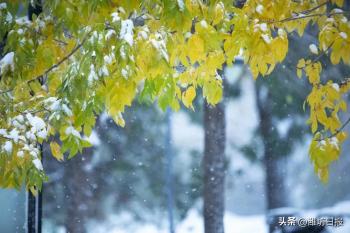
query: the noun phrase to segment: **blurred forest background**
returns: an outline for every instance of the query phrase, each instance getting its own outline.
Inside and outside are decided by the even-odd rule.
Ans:
[[[194,111],[182,109],[178,112],[163,112],[155,105],[135,102],[133,107],[126,111],[126,128],[117,127],[105,114],[98,117],[96,126],[90,140],[94,146],[70,160],[58,162],[51,157],[49,147],[44,147],[44,167],[49,176],[49,182],[44,185],[43,198],[43,232],[63,233],[68,231],[76,233],[95,232],[127,233],[134,232],[169,232],[169,218],[173,221],[175,232],[183,233],[192,232],[203,232],[202,208],[203,197],[206,191],[204,185],[204,172],[207,160],[203,159],[205,147],[205,133],[214,133],[208,129],[210,123],[224,121],[223,127],[226,133],[223,141],[216,141],[217,145],[225,144],[223,167],[216,176],[225,176],[225,192],[224,199],[226,232],[267,233],[266,214],[271,209],[284,207],[300,211],[320,210],[326,208],[350,213],[350,181],[349,177],[350,155],[350,140],[346,141],[341,157],[331,168],[329,183],[324,186],[315,175],[308,157],[308,146],[311,139],[310,130],[306,123],[308,113],[303,108],[303,104],[310,87],[305,79],[296,79],[295,65],[299,58],[307,56],[309,52],[304,49],[317,41],[314,34],[315,29],[311,25],[303,37],[292,36],[288,56],[285,63],[277,67],[269,77],[253,80],[247,67],[238,62],[224,70],[224,98],[221,106],[224,111],[224,117],[205,118],[204,114],[206,106],[197,96]],[[0,190],[0,201],[2,205],[0,216],[0,224],[4,232],[24,232],[23,228],[25,220],[25,196],[23,192]],[[334,66],[326,59],[321,61],[327,67],[323,75],[336,80],[349,75],[349,68],[341,65]],[[330,232],[350,232],[349,224],[345,218],[345,227]]]

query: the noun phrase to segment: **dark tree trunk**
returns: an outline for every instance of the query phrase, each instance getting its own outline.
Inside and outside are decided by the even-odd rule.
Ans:
[[[68,233],[85,233],[86,231],[85,225],[89,211],[89,201],[92,196],[92,191],[93,189],[90,184],[89,177],[85,168],[86,164],[91,160],[93,153],[93,147],[85,149],[84,150],[83,154],[78,154],[73,158],[69,160],[66,164],[64,177],[65,203],[66,207],[65,222],[65,226]]]
[[[257,81],[256,90],[256,96],[258,111],[260,119],[259,125],[259,129],[262,139],[264,147],[263,156],[263,161],[265,169],[265,180],[266,194],[267,208],[268,210],[286,206],[287,200],[284,182],[284,174],[281,172],[282,170],[279,163],[282,159],[281,152],[276,150],[276,143],[278,143],[276,135],[276,126],[273,124],[271,112],[272,108],[271,104],[273,100],[271,98],[267,88],[263,91],[264,86]]]
[[[29,233],[41,233],[42,231],[42,196],[43,190],[44,188],[42,187],[41,191],[38,192],[37,196],[35,196],[29,191],[28,190],[27,197],[27,217],[26,232]],[[38,16],[42,11],[41,1],[39,0],[33,5],[32,6],[29,0],[29,3],[28,10],[27,14],[30,21],[31,21],[34,14]],[[0,44],[0,56],[1,56],[3,52],[3,50],[4,46],[5,48],[7,33]],[[41,160],[43,163],[43,149],[42,145],[39,145]],[[0,75],[0,79],[1,81],[1,77]]]
[[[204,178],[204,190],[203,188],[204,196],[204,217],[205,233],[224,233],[224,226],[223,222],[224,212],[224,194],[225,172],[225,143],[226,139],[225,130],[225,112],[224,105],[222,102],[215,106],[209,106],[204,100],[204,118],[205,140],[204,156],[203,160]]]

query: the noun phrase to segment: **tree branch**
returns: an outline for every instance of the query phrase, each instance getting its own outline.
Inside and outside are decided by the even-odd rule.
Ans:
[[[57,63],[52,66],[46,70],[43,74],[36,77],[26,82],[28,82],[28,83],[39,79],[40,78],[46,75],[53,70],[58,67],[67,60],[77,51],[81,48],[88,38],[88,35],[91,33],[88,33],[83,39],[75,48]]]
[[[276,21],[272,20],[263,20],[261,21],[269,24],[282,23],[283,23],[296,20],[308,18],[312,17],[329,16],[336,15],[349,14],[350,12],[346,11],[347,12],[343,11],[343,12],[323,13],[319,13],[308,15],[304,15],[296,17],[290,17],[280,20]]]
[[[329,136],[318,139],[315,141],[320,141],[331,138],[335,136],[341,132],[350,122],[350,117],[349,117],[340,128],[338,128],[335,132],[330,135]]]
[[[334,41],[325,49],[327,50],[324,50],[316,57],[311,61],[311,65],[312,64],[320,60],[331,48],[334,42]],[[298,66],[295,68],[303,70],[306,67],[298,67]],[[304,60],[309,60],[310,58],[310,56],[309,56]]]
[[[31,82],[38,80],[44,76],[45,76],[50,72],[53,70],[58,67],[67,60],[79,50],[83,45],[89,37],[90,33],[91,32],[88,32],[80,43],[69,53],[64,57],[57,63],[52,66],[49,68],[42,74],[38,76],[27,81],[28,85]],[[1,91],[0,94],[4,94],[13,91],[13,88],[10,89],[5,91]]]
[[[325,1],[325,2],[320,4],[317,6],[316,6],[313,8],[306,10],[305,10],[301,12],[296,13],[299,14],[308,14],[320,8],[330,2],[329,0]]]

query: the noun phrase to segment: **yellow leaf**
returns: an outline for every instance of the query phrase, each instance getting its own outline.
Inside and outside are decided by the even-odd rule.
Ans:
[[[204,49],[204,42],[198,35],[194,35],[190,37],[188,41],[188,49],[187,47],[188,56],[192,62],[198,61],[205,58]]]
[[[216,4],[214,11],[213,21],[213,25],[215,25],[219,23],[220,23],[224,16],[224,6],[222,2],[218,2],[220,3]]]
[[[332,0],[332,3],[337,5],[338,7],[342,7],[343,5],[344,0]]]
[[[64,159],[63,155],[61,151],[60,145],[56,142],[51,142],[50,145],[51,150],[52,154],[57,160],[62,161]]]
[[[298,68],[297,69],[297,74],[298,78],[301,78],[302,76],[302,69]]]
[[[193,110],[192,102],[194,99],[196,95],[195,87],[191,86],[183,93],[182,98],[182,100],[185,106],[189,108],[192,108]]]
[[[324,167],[326,168],[319,168],[318,171],[318,175],[319,177],[323,183],[327,183],[329,179],[329,174],[328,167]]]

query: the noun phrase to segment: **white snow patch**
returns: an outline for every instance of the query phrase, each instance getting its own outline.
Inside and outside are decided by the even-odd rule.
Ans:
[[[113,53],[109,55],[105,55],[104,58],[104,60],[107,65],[112,64],[114,58],[114,54]]]
[[[35,167],[39,170],[43,170],[42,162],[37,158],[36,158],[33,160],[32,161]]]
[[[5,129],[0,129],[0,135],[4,136],[7,135],[7,130]]]
[[[73,114],[70,108],[65,104],[63,104],[62,107],[63,112],[68,116],[69,116],[69,117],[73,115]]]
[[[98,72],[100,76],[108,76],[109,74],[108,67],[107,69],[106,65],[103,65],[99,70],[99,72]]]
[[[262,34],[261,36],[266,43],[269,44],[271,43],[271,39],[269,35],[267,34]]]
[[[201,20],[201,22],[200,23],[203,28],[207,28],[208,26],[206,21],[205,20]]]
[[[7,137],[12,139],[13,141],[17,143],[19,138],[19,131],[18,133],[17,129],[12,129],[8,136]]]
[[[260,5],[257,5],[256,9],[255,9],[257,13],[262,14],[264,7],[263,6],[259,4]]]
[[[263,31],[264,32],[268,30],[267,24],[265,23],[260,24],[259,26],[262,32]]]
[[[49,105],[48,108],[48,109],[52,111],[56,111],[60,110],[60,104],[61,100],[59,100],[55,97],[50,97],[48,98],[44,101],[44,103]]]
[[[132,20],[128,19],[127,20],[123,20],[121,23],[120,38],[124,40],[131,46],[133,45],[133,30],[134,26]]]
[[[0,10],[6,9],[7,8],[7,4],[5,2],[1,2],[3,3],[0,3]]]
[[[105,36],[106,41],[107,40],[109,40],[113,37],[112,36],[116,35],[116,32],[115,31],[110,29],[111,30],[108,30]]]
[[[101,142],[97,133],[93,130],[90,135],[89,137],[85,137],[84,139],[91,143],[94,146],[99,146]]]
[[[123,68],[121,71],[121,73],[124,78],[128,78],[128,71],[127,70]]]
[[[21,26],[28,26],[32,24],[32,23],[28,18],[27,16],[24,16],[16,19],[16,23]]]
[[[129,213],[129,217],[121,216],[120,215],[111,217],[111,215],[106,224],[90,224],[93,228],[90,232],[99,233],[105,232],[114,233],[127,233],[131,232],[136,233],[167,233],[168,229],[164,221],[159,222],[159,224],[151,223],[144,223],[135,221]],[[235,233],[267,233],[267,228],[265,218],[264,216],[260,215],[242,216],[236,215],[230,212],[225,212],[224,219],[224,227],[226,232],[232,232],[233,229]],[[204,233],[204,226],[202,214],[196,209],[192,208],[188,212],[184,220],[176,226],[175,232],[180,233]]]
[[[6,141],[4,145],[3,146],[3,150],[8,153],[10,153],[8,154],[12,153],[13,145],[11,141]]]
[[[0,61],[0,75],[4,74],[6,69],[10,68],[11,71],[14,71],[14,52],[10,52],[6,54]]]
[[[115,12],[111,14],[112,18],[112,22],[117,22],[121,20],[121,18],[119,16],[118,12]]]
[[[318,49],[316,45],[314,44],[310,44],[309,47],[309,51],[310,49],[311,53],[316,54],[318,54]]]
[[[70,126],[66,128],[65,133],[67,135],[72,135],[78,138],[82,137],[81,136],[79,132],[72,126]]]
[[[340,90],[339,85],[337,83],[333,83],[332,86],[338,93]]]
[[[161,34],[157,33],[156,36],[156,38],[161,38],[160,40],[152,39],[150,40],[152,45],[153,45],[153,47],[157,49],[168,63],[169,61],[169,56],[167,52],[165,41],[162,37]]]
[[[285,29],[280,28],[279,27],[278,32],[279,37],[284,37],[286,34],[284,30]]]
[[[330,140],[330,144],[334,147],[338,149],[339,149],[339,143],[337,138],[335,137],[331,137]]]
[[[13,19],[13,18],[10,12],[7,12],[6,18],[6,22],[9,23],[11,23]]]
[[[24,155],[24,151],[21,150],[17,152],[17,156],[19,157],[23,157]]]
[[[347,39],[348,37],[346,33],[344,32],[340,32],[339,34],[343,39]]]
[[[185,7],[184,1],[182,0],[177,0],[177,1],[180,11],[184,11]]]
[[[123,60],[127,59],[126,58],[126,54],[124,45],[123,44],[120,48],[120,55]]]
[[[88,76],[88,84],[90,85],[92,84],[94,80],[98,80],[98,78],[97,73],[96,73],[94,64],[91,64],[90,68],[90,72]]]

